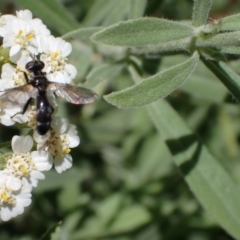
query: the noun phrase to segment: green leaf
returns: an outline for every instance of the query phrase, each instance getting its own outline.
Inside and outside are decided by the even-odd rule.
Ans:
[[[121,205],[124,198],[124,194],[122,193],[114,193],[102,201],[96,209],[98,217],[101,218],[101,221],[103,225],[107,225],[116,215],[116,214],[120,208]]]
[[[128,1],[130,6],[129,5],[130,10],[129,11],[129,19],[139,18],[143,16],[147,3],[147,0],[140,0],[142,1],[136,0],[130,0]]]
[[[221,48],[221,52],[223,53],[236,55],[240,55],[240,47],[238,46],[228,46],[230,47],[225,47]]]
[[[100,31],[92,36],[92,39],[98,42],[110,45],[124,46],[133,47],[141,47],[154,45],[166,43],[170,41],[176,40],[180,40],[194,35],[194,29],[190,26],[175,22],[163,19],[151,18],[139,18],[141,19],[130,20],[123,22],[121,22],[106,28],[104,30]]]
[[[83,87],[92,88],[99,84],[100,82],[109,80],[110,79],[114,79],[115,76],[123,69],[124,65],[116,64],[104,64],[95,68],[90,72],[86,78],[86,83]]]
[[[19,0],[16,2],[22,6],[32,11],[34,15],[35,15],[40,18],[50,26],[51,26],[56,29],[61,33],[63,33],[71,31],[79,27],[78,21],[74,20],[74,19],[58,1],[54,0],[49,1],[47,0],[40,0],[36,1],[28,0]]]
[[[238,101],[240,101],[240,76],[227,66],[227,64],[209,60],[204,60],[206,59],[202,58],[203,63],[218,77],[231,93],[236,99]]]
[[[126,19],[128,14],[128,4],[129,0],[124,0],[118,1],[115,0],[115,2],[114,8],[111,9],[105,17],[104,22],[103,20],[102,25],[107,26],[111,25],[112,24]]]
[[[236,31],[238,32],[224,33],[211,35],[201,36],[203,37],[198,37],[196,43],[196,47],[200,48],[202,47],[207,48],[205,47],[217,48],[221,48],[227,46],[237,46],[239,45],[240,31]]]
[[[58,240],[62,239],[60,237],[60,233],[62,230],[61,226],[62,224],[61,220],[60,222],[54,224],[54,225],[47,229],[47,231],[38,239],[41,240],[49,239],[53,240],[60,239]],[[56,230],[55,231],[55,232],[52,231]],[[61,237],[63,236],[62,234]]]
[[[116,0],[99,0],[93,2],[92,6],[88,12],[87,16],[84,19],[82,23],[85,27],[98,25],[99,24],[103,22],[104,20],[112,10],[113,9],[115,9],[115,5],[120,1]]]
[[[115,220],[113,224],[110,228],[110,231],[115,233],[116,232],[125,232],[133,230],[147,223],[151,220],[151,217],[149,213],[143,206],[139,205],[133,205],[135,206],[131,206],[122,210]]]
[[[206,101],[210,103],[212,102],[217,103],[222,103],[228,92],[227,90],[215,75],[208,69],[206,69],[206,66],[201,62],[200,61],[194,72],[189,78],[180,88],[183,91],[188,93],[189,95],[198,100],[202,100]],[[173,65],[179,64],[180,63],[186,61],[187,57],[183,55],[174,55],[170,56],[166,56],[163,58],[161,62],[161,66],[160,70],[162,69],[166,69]],[[212,94],[213,92],[214,90],[214,94]]]
[[[200,54],[203,56],[204,56],[205,59],[218,61],[222,61],[226,62],[227,61],[225,56],[220,51],[213,48],[201,48],[203,49],[199,49]]]
[[[62,227],[58,226],[59,227],[56,227],[55,231],[51,234],[51,238],[49,239],[54,240],[60,240],[64,238],[62,238],[63,236],[63,232]]]
[[[212,79],[204,77],[204,76],[197,74],[194,73],[190,78],[181,88],[182,91],[186,92],[192,96],[197,98],[209,101],[209,103],[222,103],[227,94],[227,91],[225,87],[218,81],[212,81]],[[214,90],[214,95],[213,93]]]
[[[84,213],[84,210],[82,209],[78,209],[78,211],[73,211],[70,213],[64,218],[63,227],[65,229],[69,232],[73,232],[75,228],[76,230],[77,228],[79,223],[83,217]]]
[[[66,40],[73,39],[84,40],[89,38],[95,33],[102,29],[104,27],[90,27],[88,28],[80,28],[76,30],[69,32],[61,36],[62,38]]]
[[[231,15],[224,18],[220,19],[220,30],[223,31],[233,31],[240,30],[240,23],[239,25],[240,19],[240,14],[234,14],[236,15]]]
[[[105,238],[114,234],[120,234],[131,231],[135,230],[140,227],[150,222],[151,220],[151,216],[147,210],[143,207],[140,205],[132,205],[134,206],[130,206],[126,207],[119,212],[115,214],[114,219],[110,226],[104,227],[102,225],[102,219],[96,217],[89,220],[86,225],[82,229],[80,228],[72,234],[71,239],[76,240],[84,239],[88,238],[92,239],[96,239],[105,237]]]
[[[186,80],[191,74],[195,68],[198,62],[198,55],[196,52],[191,58],[184,62],[161,72],[149,78],[148,78],[137,84],[124,90],[112,93],[104,97],[105,100],[114,105],[120,108],[138,107],[145,105],[149,103],[157,100],[166,96],[172,92],[182,84],[186,81]]]
[[[169,174],[170,170],[172,170],[172,164],[171,157],[172,157],[164,142],[159,138],[158,134],[154,134],[147,138],[145,135],[145,140],[142,145],[141,149],[139,149],[135,170],[139,171],[140,178],[136,179],[136,181],[140,182],[139,187],[140,188],[142,188],[144,183],[147,183],[154,180],[154,179],[158,181],[161,178]]]
[[[239,188],[233,180],[225,170],[198,138],[186,125],[175,110],[164,100],[160,100],[146,107],[152,119],[155,126],[161,135],[165,140],[174,158],[174,161],[181,171],[191,190],[204,207],[226,231],[237,239],[239,239],[240,233],[240,204],[239,206],[240,193]]]
[[[68,236],[68,235],[65,230],[65,228],[64,230],[61,226],[57,226],[55,230],[51,235],[51,236],[50,240],[63,240],[67,238]]]
[[[192,17],[192,25],[196,27],[198,27],[202,25],[206,24],[206,23],[212,3],[212,0],[194,0],[193,14]]]

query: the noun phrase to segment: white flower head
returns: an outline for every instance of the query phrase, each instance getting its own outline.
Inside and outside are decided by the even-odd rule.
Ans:
[[[46,36],[50,35],[50,32],[42,22],[40,19],[32,19],[32,13],[28,10],[26,10],[17,12],[17,17],[11,18],[8,23],[4,24],[3,48],[10,48],[10,57],[11,61],[16,62],[20,61],[24,58],[30,54],[34,54],[35,55],[39,53],[38,49],[37,38],[41,36]]]
[[[72,65],[67,63],[67,56],[71,53],[72,49],[72,48],[71,44],[58,37],[59,38],[56,38],[52,36],[47,36],[49,37],[42,37],[38,38],[39,48],[42,53],[40,57],[40,60],[44,62],[45,66],[44,70],[47,74],[48,79],[53,82],[67,83],[71,83],[72,79],[76,76],[77,72],[76,68]]]
[[[46,36],[50,35],[50,31],[47,29],[46,25],[43,24],[41,19],[35,18],[33,20],[31,11],[27,10],[19,10],[21,11],[17,11],[16,14],[17,18],[18,18],[25,21],[29,22],[31,24],[33,31],[37,37],[40,36]]]
[[[57,172],[60,173],[72,167],[72,156],[69,154],[71,150],[70,148],[73,148],[79,145],[80,141],[75,125],[69,124],[68,123],[67,119],[59,118],[55,118],[52,122],[52,129],[46,135],[42,136],[38,135],[35,131],[34,138],[38,145],[37,146],[38,150],[48,151],[54,159],[54,165]]]
[[[24,209],[24,207],[29,206],[31,202],[31,195],[32,187],[24,180],[22,181],[7,171],[3,170],[5,171],[0,171],[0,214],[1,218],[3,221],[7,221],[16,216],[23,213]]]
[[[7,160],[6,169],[13,175],[21,179],[26,179],[33,187],[37,187],[38,180],[44,179],[45,177],[41,171],[48,171],[52,166],[52,159],[50,155],[46,152],[42,151],[34,151],[30,152],[33,145],[33,141],[32,137],[28,136],[14,136],[12,139],[12,145],[13,153],[11,157]]]

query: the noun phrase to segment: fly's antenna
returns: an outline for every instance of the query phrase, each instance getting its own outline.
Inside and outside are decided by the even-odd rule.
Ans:
[[[36,61],[36,55],[31,53],[29,53],[29,54],[33,61]]]

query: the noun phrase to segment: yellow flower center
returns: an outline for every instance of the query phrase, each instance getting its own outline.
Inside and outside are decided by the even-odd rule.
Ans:
[[[14,205],[15,203],[15,198],[12,194],[12,191],[5,186],[3,185],[1,186],[0,187],[0,205]]]
[[[35,169],[35,165],[33,161],[31,159],[30,153],[19,153],[17,154],[13,154],[12,158],[8,159],[7,164],[7,168],[17,177],[21,177],[23,176],[28,177],[30,172],[34,169]]]
[[[69,147],[69,142],[68,138],[66,134],[62,134],[58,135],[52,130],[51,129],[51,134],[47,141],[46,140],[45,147],[45,151],[49,151],[52,156],[59,157],[59,158],[63,157],[63,155],[70,153],[71,149]]]
[[[47,61],[52,70],[52,72],[54,72],[63,71],[65,67],[66,63],[68,59],[67,58],[63,58],[60,51],[56,51],[54,52],[50,52],[46,53],[47,59]]]
[[[22,46],[23,49],[25,47],[30,44],[29,43],[35,36],[35,34],[33,32],[27,33],[23,30],[22,29],[20,30],[19,31],[15,38],[15,43],[16,43]]]
[[[13,78],[15,86],[20,86],[26,84],[26,80],[24,76],[23,71],[17,69],[15,75],[14,73]]]

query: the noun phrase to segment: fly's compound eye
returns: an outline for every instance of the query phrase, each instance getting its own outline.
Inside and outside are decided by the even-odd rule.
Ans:
[[[34,60],[29,62],[28,62],[25,67],[28,71],[33,72],[40,71],[44,68],[45,64],[41,61]]]
[[[37,61],[38,69],[41,70],[43,69],[45,65],[44,62],[40,61]]]
[[[27,63],[25,67],[28,71],[33,72],[35,68],[35,61],[31,61]]]

